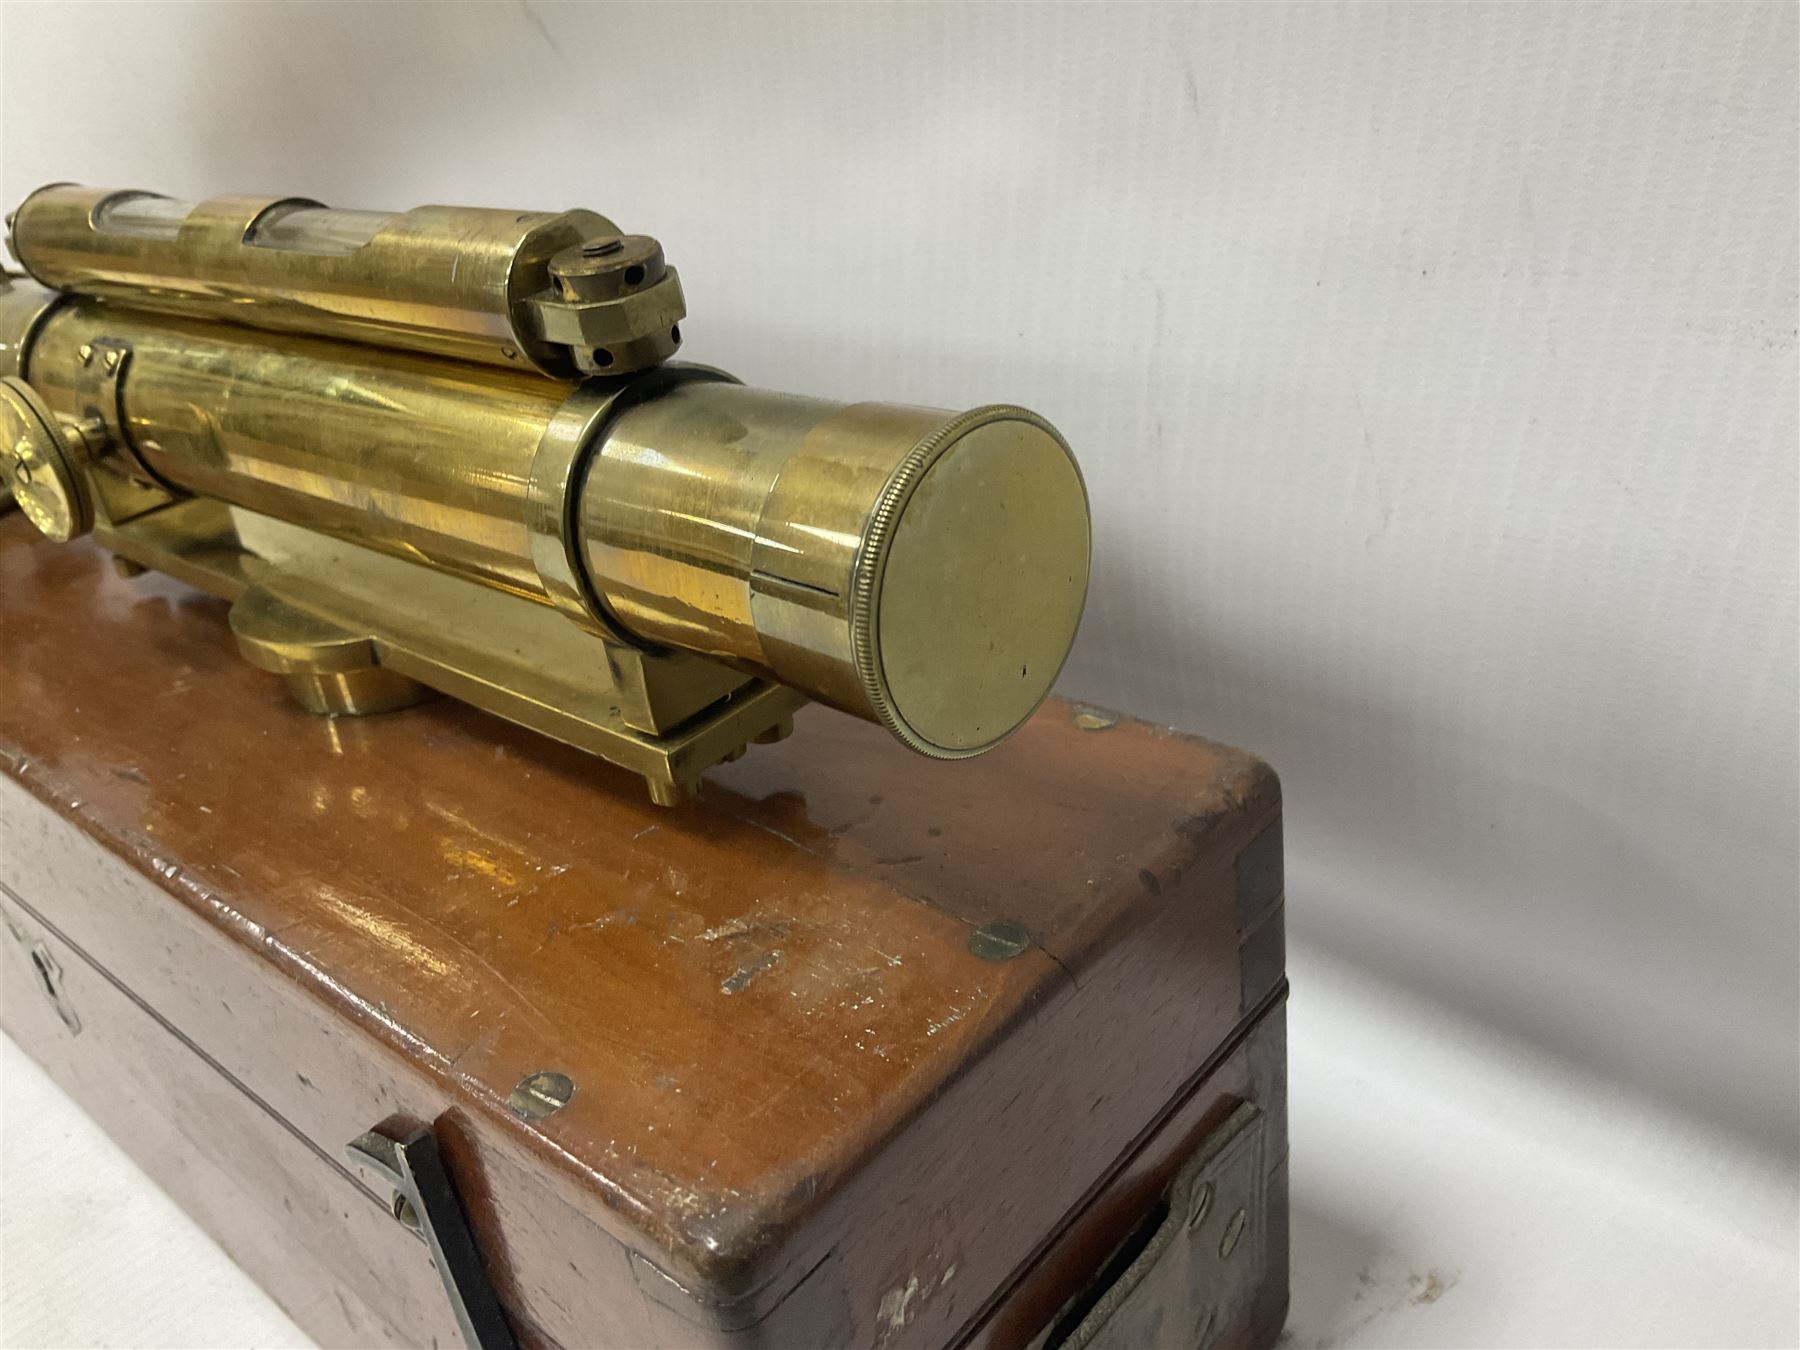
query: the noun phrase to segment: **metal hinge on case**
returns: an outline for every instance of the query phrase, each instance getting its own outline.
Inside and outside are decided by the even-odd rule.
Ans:
[[[424,1239],[443,1284],[465,1343],[472,1350],[517,1350],[517,1343],[487,1274],[485,1263],[430,1128],[420,1128],[398,1140],[373,1129],[346,1146],[350,1161],[374,1169],[393,1189],[392,1210],[397,1221]]]
[[[1267,1215],[1264,1211],[1263,1114],[1246,1100],[1201,1142],[1144,1220],[1102,1266],[1090,1284],[1075,1295],[1030,1343],[1027,1350],[1160,1350],[1164,1347],[1207,1347],[1250,1313],[1258,1285]]]

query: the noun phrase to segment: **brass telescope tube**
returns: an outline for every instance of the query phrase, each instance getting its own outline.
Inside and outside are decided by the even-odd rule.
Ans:
[[[569,391],[564,385],[477,366],[304,338],[271,339],[242,329],[163,318],[75,298],[52,311],[29,352],[30,382],[54,412],[73,418],[81,412],[80,381],[96,344],[108,339],[128,343],[132,356],[123,386],[126,429],[138,457],[163,483],[517,593],[543,598],[523,520],[526,475],[539,438]]]
[[[948,759],[981,752],[1015,729],[1046,695],[1071,644],[1087,590],[1089,525],[1085,490],[1069,449],[1044,421],[1016,407],[959,414],[881,404],[844,405],[744,388],[716,372],[666,366],[636,377],[571,385],[478,364],[154,314],[77,296],[37,320],[26,358],[29,381],[54,412],[78,420],[84,364],[104,339],[131,348],[121,399],[126,433],[142,464],[168,487],[220,500],[570,611],[580,622],[616,640],[706,653],[885,726],[915,751]]]

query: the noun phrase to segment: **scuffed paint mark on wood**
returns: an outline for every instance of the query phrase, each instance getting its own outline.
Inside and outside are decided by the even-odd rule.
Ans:
[[[720,985],[721,992],[729,996],[742,992],[763,973],[778,963],[785,953],[780,949],[775,949],[744,963]]]
[[[901,1330],[913,1316],[915,1302],[919,1299],[920,1285],[917,1275],[909,1276],[905,1285],[894,1288],[883,1295],[877,1314],[877,1321],[882,1339]]]
[[[733,918],[701,932],[698,936],[698,940],[709,943],[749,936],[783,937],[791,930],[791,922],[785,919],[769,919],[752,913]]]
[[[978,990],[975,994],[964,1000],[951,1006],[939,1017],[928,1021],[925,1032],[929,1036],[936,1036],[950,1027],[964,1020],[981,1001],[981,991]]]

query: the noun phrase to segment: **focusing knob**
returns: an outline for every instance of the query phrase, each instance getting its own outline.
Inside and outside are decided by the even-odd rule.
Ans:
[[[85,534],[92,527],[92,509],[84,475],[71,456],[69,437],[80,433],[66,432],[39,395],[20,379],[8,377],[0,380],[0,472],[24,514],[43,535],[62,543]]]

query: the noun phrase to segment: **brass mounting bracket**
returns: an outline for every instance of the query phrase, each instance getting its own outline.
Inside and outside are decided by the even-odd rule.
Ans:
[[[123,400],[125,378],[134,353],[128,341],[103,336],[81,345],[77,354],[80,363],[76,371],[75,390],[79,411],[77,421],[94,431],[95,451],[115,451],[129,476],[143,484],[168,489],[143,460],[129,433]]]
[[[134,351],[129,341],[103,335],[79,346],[74,379],[75,412],[53,412],[40,394],[23,379],[26,348],[0,349],[0,375],[6,378],[0,392],[0,513],[16,504],[25,506],[38,528],[55,540],[83,535],[94,523],[116,524],[161,507],[183,495],[151,470],[130,436],[124,404],[124,384]],[[23,330],[34,334],[61,298],[52,292]],[[0,272],[0,301],[11,292],[11,278]]]
[[[112,338],[100,338],[92,342],[83,343],[78,352],[79,364],[75,381],[80,419],[97,422],[103,429],[107,441],[129,452],[129,441],[125,431],[122,398],[123,379],[133,351],[128,343]]]
[[[122,523],[97,522],[94,537],[117,555],[231,601],[230,624],[247,661],[282,676],[294,698],[310,711],[327,716],[360,715],[406,707],[439,691],[639,773],[656,803],[671,806],[693,795],[706,768],[742,755],[750,743],[780,740],[792,731],[794,713],[808,700],[793,690],[689,653],[651,652],[619,646],[578,628],[554,608],[200,498],[180,500]]]

